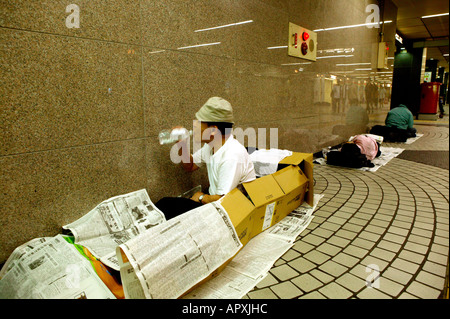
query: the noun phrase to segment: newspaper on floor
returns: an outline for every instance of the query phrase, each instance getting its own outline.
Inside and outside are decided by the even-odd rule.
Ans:
[[[381,155],[370,162],[374,163],[374,167],[370,167],[354,168],[357,170],[375,172],[381,167],[386,165],[388,163],[394,158],[400,155],[400,154],[405,150],[401,148],[387,147],[380,146]],[[314,163],[322,165],[328,165],[326,159],[324,158],[316,158],[318,159],[314,159]]]
[[[75,247],[67,242],[60,234],[52,238],[39,239],[21,246],[8,265],[0,282],[0,299],[114,299],[116,298],[96,274],[89,261],[80,254]]]
[[[403,144],[408,144],[408,145],[413,143],[417,141],[419,139],[425,135],[423,134],[418,133],[417,132],[416,137],[410,138],[408,138],[406,142]]]
[[[6,273],[6,272],[13,268],[18,260],[22,258],[24,255],[32,250],[36,247],[45,242],[53,238],[51,237],[42,237],[40,238],[36,238],[29,241],[16,248],[7,260],[0,271],[0,280]]]
[[[312,207],[305,202],[278,223],[271,227],[266,231],[271,235],[280,237],[288,242],[294,242],[299,235],[308,227],[314,217],[312,214],[315,211],[319,201],[325,195],[319,194],[314,194],[314,202]]]
[[[289,249],[294,245],[281,238],[274,237],[266,231],[251,239],[218,276],[208,281],[195,289],[183,297],[183,299],[238,299],[244,296],[257,285],[260,281],[266,277],[270,269],[277,260]]]
[[[155,227],[119,246],[117,250],[123,287],[126,298],[136,298],[169,299],[177,298],[207,277],[220,266],[235,255],[242,246],[227,213],[220,203],[215,202],[200,207],[183,214]]]
[[[265,278],[275,262],[282,256],[292,247],[295,240],[302,231],[307,228],[312,219],[312,215],[323,195],[321,194],[314,194],[314,204],[311,208],[306,202],[277,224],[253,238],[249,242],[236,256],[218,276],[208,281],[195,289],[183,297],[185,299],[240,299],[255,287],[261,280]],[[285,225],[279,228],[275,226],[283,224]]]
[[[375,166],[371,168],[367,167],[361,168],[359,170],[375,172],[376,171],[381,167],[386,165],[388,163],[394,158],[400,155],[400,154],[405,150],[400,148],[386,147],[381,146],[380,148],[381,154],[380,156],[371,161]]]
[[[74,222],[62,227],[71,231],[75,238],[75,243],[86,247],[97,258],[106,265],[116,270],[120,269],[117,259],[116,252],[116,247],[135,237],[148,229],[160,224],[166,220],[164,215],[151,201],[146,190],[144,189],[127,194],[114,197],[104,201],[84,216]]]
[[[186,295],[181,299],[240,299],[246,295],[250,291],[263,279],[267,276],[267,272],[257,280],[235,270],[228,265],[220,274],[220,275],[208,281]]]
[[[418,133],[416,133],[416,137],[412,137],[407,139],[406,142],[401,143],[403,144],[412,144],[422,137],[424,136],[424,134]],[[384,137],[382,136],[371,134],[363,134],[366,136],[374,138],[378,143],[382,144],[384,140]],[[355,134],[355,136],[351,136],[348,141],[352,141],[356,136]],[[390,143],[389,141],[388,143]]]

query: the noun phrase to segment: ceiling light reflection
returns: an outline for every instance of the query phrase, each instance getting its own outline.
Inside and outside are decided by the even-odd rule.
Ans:
[[[328,28],[312,30],[315,32],[328,31],[342,29],[353,28],[365,26],[374,26],[380,24],[385,24],[392,23],[392,20],[387,20],[389,21],[380,22],[368,23],[352,25],[342,26]]]
[[[152,51],[148,53],[150,54],[155,54],[164,52],[167,50],[159,50],[157,51]]]
[[[302,62],[300,63],[290,63],[282,64],[280,65],[285,66],[300,65],[305,65],[312,64],[312,62]]]
[[[319,59],[334,58],[347,58],[355,56],[353,55],[336,55],[334,56],[326,56],[318,57],[315,59]]]
[[[336,66],[352,66],[367,65],[371,65],[371,63],[348,63],[346,64],[336,64]]]
[[[423,19],[436,17],[449,15],[449,13],[443,13],[441,14],[437,14],[424,16],[420,17]]]
[[[275,49],[281,49],[288,48],[288,46],[276,46],[272,47],[268,47],[266,48],[270,50]]]
[[[179,50],[193,48],[200,47],[216,45],[221,44],[221,42],[213,42],[215,43],[209,43],[196,45],[181,47],[177,49]]]
[[[212,30],[223,28],[234,26],[250,23],[254,22],[252,21],[254,20],[246,20],[248,21],[244,21],[230,24],[224,25],[208,28],[196,30],[193,32],[200,32]]]

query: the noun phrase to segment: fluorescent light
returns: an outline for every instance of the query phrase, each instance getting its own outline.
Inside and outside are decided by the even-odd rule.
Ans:
[[[160,51],[156,51],[148,52],[151,54],[161,53],[167,51],[165,50],[158,50]]]
[[[336,64],[336,66],[351,66],[366,65],[371,65],[371,63],[349,63],[347,64]]]
[[[347,53],[351,53],[355,51],[355,48],[341,48],[337,49],[331,49],[319,50],[316,52],[321,53],[336,53],[344,51],[342,52]]]
[[[280,65],[285,66],[300,65],[305,65],[312,64],[312,62],[304,62],[302,63],[292,63],[282,64]]]
[[[443,54],[444,57],[448,57],[449,56],[448,52],[447,54]]]
[[[200,47],[209,46],[221,44],[221,42],[216,42],[214,43],[209,43],[196,45],[183,47],[178,48],[178,50],[193,48]]]
[[[355,71],[370,71],[373,69],[371,68],[357,68],[359,69],[355,69]]]
[[[436,17],[449,15],[449,13],[441,13],[443,14],[439,14],[424,16],[420,17],[423,19],[427,18],[431,18]]]
[[[344,58],[342,57],[347,58],[355,56],[353,55],[337,55],[333,56],[327,56],[317,57],[316,59],[334,58]]]
[[[272,47],[268,47],[267,49],[271,50],[272,49],[279,49],[286,48],[289,46],[276,46]]]
[[[244,21],[230,24],[224,25],[208,28],[196,30],[193,32],[200,32],[212,30],[217,29],[229,27],[234,26],[250,23],[254,22],[252,21],[254,20],[246,20],[248,21]]]
[[[380,24],[385,24],[392,23],[392,20],[387,20],[389,21],[380,22],[368,23],[352,25],[342,26],[328,28],[320,29],[313,30],[314,32],[327,31],[340,29],[353,28],[365,26],[372,26]]]

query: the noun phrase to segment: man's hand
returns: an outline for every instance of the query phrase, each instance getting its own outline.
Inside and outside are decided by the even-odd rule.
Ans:
[[[196,192],[191,198],[191,200],[195,201],[196,202],[200,202],[199,199],[200,196],[204,194],[205,193],[203,193],[199,191],[200,192]]]
[[[189,151],[188,143],[188,139],[182,139],[177,142],[177,144],[179,147],[178,154],[181,158],[181,163],[184,170],[188,172],[192,172],[198,169],[199,167],[193,163],[193,159],[192,154],[183,154],[183,149],[185,151],[184,152]],[[184,128],[181,126],[176,126],[172,127],[172,130],[177,129]]]

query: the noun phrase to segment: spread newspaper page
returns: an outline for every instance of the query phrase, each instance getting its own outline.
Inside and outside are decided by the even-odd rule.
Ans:
[[[186,299],[239,299],[243,297],[257,285],[262,280],[266,277],[274,263],[291,248],[297,238],[308,226],[314,217],[313,213],[323,195],[314,194],[314,203],[312,207],[304,203],[292,212],[281,221],[265,231],[250,240],[248,244],[240,251],[219,275],[197,287],[182,298]]]
[[[37,238],[17,248],[10,257],[2,269],[0,280],[0,299],[115,299],[114,295],[96,274],[89,261],[79,253],[75,247],[67,242],[60,234],[52,238]]]
[[[97,258],[106,265],[117,271],[119,270],[119,266],[116,255],[116,247],[137,236],[148,229],[160,224],[166,220],[164,214],[152,203],[146,190],[142,189],[131,193],[114,197],[107,200],[98,205],[88,213],[74,222],[64,226],[63,229],[67,229],[71,231],[75,238],[75,243],[86,247]]]
[[[226,211],[220,203],[214,202],[200,207],[183,214],[151,229],[119,246],[117,252],[125,298],[175,299],[179,297],[188,290],[207,277],[220,266],[235,255],[243,247],[238,237]]]

